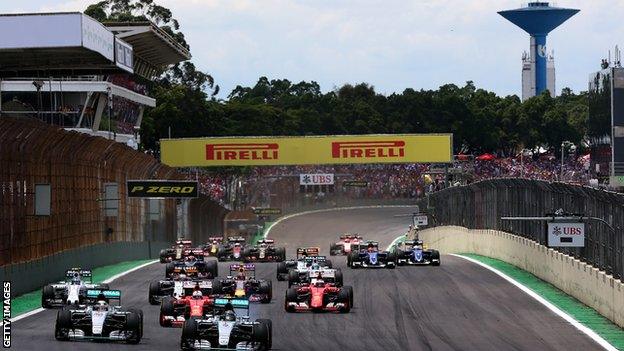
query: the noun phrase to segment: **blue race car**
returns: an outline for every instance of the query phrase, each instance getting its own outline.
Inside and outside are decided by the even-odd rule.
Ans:
[[[394,252],[384,251],[379,250],[378,242],[374,241],[368,241],[364,243],[353,247],[352,252],[347,257],[347,265],[352,268],[388,268],[392,269],[396,267],[396,257]]]
[[[408,265],[425,265],[440,266],[440,254],[437,250],[429,249],[424,245],[422,240],[415,239],[417,240],[407,240],[395,248],[395,255],[397,258],[397,263],[399,266]]]

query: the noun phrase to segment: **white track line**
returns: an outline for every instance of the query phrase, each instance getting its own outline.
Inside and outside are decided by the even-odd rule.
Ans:
[[[138,266],[126,271],[122,272],[107,279],[101,282],[107,284],[117,279],[135,271],[160,261],[158,260],[154,260]],[[11,322],[15,322],[46,310],[47,309],[39,308],[19,315],[10,319]]]
[[[267,238],[270,232],[274,226],[283,221],[291,218],[303,215],[318,213],[335,211],[352,210],[358,209],[381,208],[409,208],[417,206],[415,205],[370,205],[368,206],[341,207],[307,211],[292,214],[284,216],[279,218],[268,227],[264,234],[264,238]]]
[[[532,290],[500,271],[486,264],[472,258],[456,254],[450,254],[450,255],[464,259],[483,267],[493,272],[509,282],[536,300],[569,323],[577,329],[592,339],[606,350],[611,351],[616,351],[619,350],[592,330],[582,324],[571,316],[560,309]]]

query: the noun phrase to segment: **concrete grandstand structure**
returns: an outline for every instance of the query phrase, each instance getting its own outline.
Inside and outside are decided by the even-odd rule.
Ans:
[[[64,13],[16,14],[0,15],[0,29],[3,34],[0,40],[0,116],[31,116],[68,129],[105,137],[136,147],[140,141],[140,128],[145,107],[155,107],[156,101],[148,95],[147,84],[171,65],[190,59],[190,52],[164,31],[151,22],[101,24],[90,17],[78,12]]]

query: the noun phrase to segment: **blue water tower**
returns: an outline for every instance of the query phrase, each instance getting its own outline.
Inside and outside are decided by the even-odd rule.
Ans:
[[[531,35],[531,53],[532,57],[535,61],[535,90],[537,96],[547,89],[547,62],[548,54],[546,46],[546,36],[553,30],[580,11],[577,9],[559,8],[550,6],[548,2],[530,2],[527,7],[512,10],[500,11],[499,14]]]

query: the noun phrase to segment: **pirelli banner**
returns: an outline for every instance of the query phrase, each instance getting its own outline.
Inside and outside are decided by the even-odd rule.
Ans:
[[[452,134],[421,135],[405,134],[400,135],[319,136],[305,137],[258,137],[179,139],[161,139],[161,161],[169,166],[178,167],[218,166],[283,165],[325,164],[363,164],[386,163],[452,163]]]

